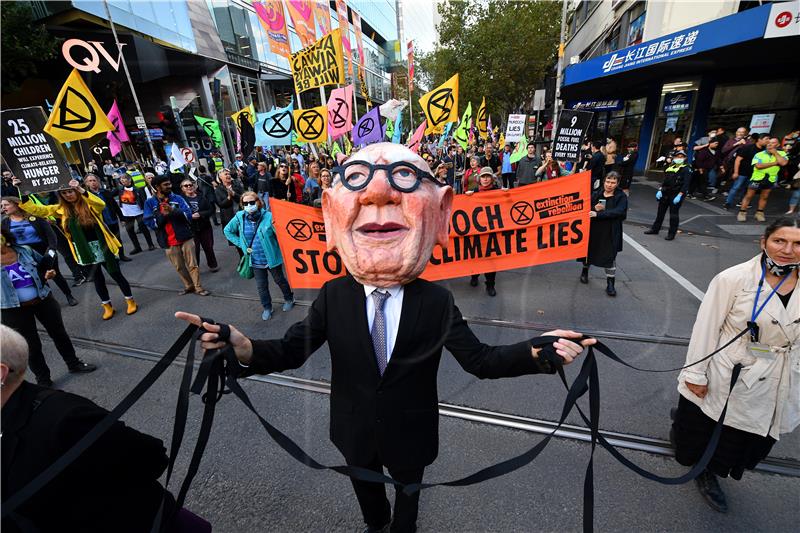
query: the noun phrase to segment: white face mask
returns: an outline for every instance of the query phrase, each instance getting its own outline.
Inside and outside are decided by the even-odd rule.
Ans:
[[[673,161],[674,163],[679,165],[684,163],[684,159],[682,158],[675,158],[677,159],[673,159]]]
[[[256,205],[246,205],[244,208],[245,211],[249,214],[251,214],[257,211],[258,210],[258,206]]]

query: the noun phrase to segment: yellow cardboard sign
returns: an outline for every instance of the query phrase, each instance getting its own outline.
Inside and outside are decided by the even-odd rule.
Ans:
[[[312,45],[291,55],[290,63],[296,91],[298,93],[326,85],[345,85],[341,30],[337,28],[324,36]]]

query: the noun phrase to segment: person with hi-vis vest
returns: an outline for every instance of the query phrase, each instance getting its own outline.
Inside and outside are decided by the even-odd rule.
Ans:
[[[670,215],[668,234],[664,239],[671,240],[675,238],[679,224],[679,210],[686,195],[691,181],[691,171],[686,162],[686,152],[678,149],[673,155],[672,163],[666,168],[664,180],[656,195],[658,202],[658,209],[656,218],[650,229],[645,231],[644,234],[650,235],[659,234],[667,209]]]
[[[129,165],[126,173],[130,178],[134,188],[139,189],[146,188],[147,183],[143,174],[140,170],[133,165]]]
[[[764,212],[771,190],[777,186],[777,177],[781,167],[785,166],[788,162],[785,151],[779,150],[780,140],[776,137],[770,137],[765,150],[756,153],[752,160],[752,172],[745,197],[742,201],[739,213],[737,215],[737,221],[745,222],[747,218],[747,210],[753,197],[759,192],[758,206],[755,215],[755,220],[759,222],[766,221]]]

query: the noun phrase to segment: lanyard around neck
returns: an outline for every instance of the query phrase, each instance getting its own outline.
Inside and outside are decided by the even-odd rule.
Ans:
[[[761,306],[758,308],[758,301],[764,282],[766,273],[766,269],[762,260],[762,274],[754,300],[753,310],[751,316],[751,322],[754,323],[772,297],[784,282],[793,272],[790,272],[783,277],[778,284],[774,287]]]

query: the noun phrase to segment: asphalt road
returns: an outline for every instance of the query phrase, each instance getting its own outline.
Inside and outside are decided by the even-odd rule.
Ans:
[[[589,286],[578,284],[579,264],[569,262],[499,273],[496,299],[462,279],[444,281],[480,339],[488,343],[510,343],[536,335],[554,326],[609,334],[604,341],[629,362],[647,368],[680,367],[700,300],[688,288],[703,292],[716,272],[754,256],[759,251],[753,236],[731,234],[721,229],[682,232],[674,242],[642,234],[648,211],[654,215],[650,184],[634,185],[626,234],[683,278],[681,284],[628,244],[618,258],[618,298],[606,297],[603,271],[593,268]],[[269,440],[253,417],[230,396],[220,405],[210,444],[186,506],[213,522],[216,531],[356,531],[361,519],[348,481],[335,474],[313,472],[296,463]],[[280,336],[292,322],[302,319],[315,291],[297,291],[298,305],[287,314],[278,310],[271,322],[261,322],[254,282],[235,275],[236,255],[217,232],[217,246],[223,271],[212,273],[202,266],[203,283],[213,296],[177,295],[181,282],[161,251],[145,252],[122,266],[141,308],[137,314],[103,322],[93,287],[85,285],[75,290],[82,304],[62,311],[73,336],[163,353],[184,327],[171,317],[176,310],[187,310],[229,321],[254,337]],[[752,472],[741,481],[723,480],[732,509],[726,516],[714,512],[701,500],[692,483],[675,487],[648,482],[622,467],[600,448],[595,459],[596,523],[597,531],[713,531],[789,531],[797,527],[800,479]],[[586,443],[556,438],[537,461],[515,473],[479,486],[457,489],[437,488],[424,492],[419,525],[422,531],[545,531],[581,529],[582,478],[590,449]],[[669,409],[677,403],[676,374],[637,373],[601,358],[602,429],[666,440],[669,427]],[[550,375],[482,382],[460,369],[453,358],[444,356],[439,377],[440,398],[443,402],[547,420],[556,420],[565,394],[559,381]],[[442,417],[440,457],[426,472],[426,480],[451,479],[526,450],[542,437],[531,433]],[[264,415],[325,463],[341,464],[341,458],[327,438],[327,396],[248,380],[244,386]],[[101,366],[97,372],[84,376],[68,376],[50,344],[46,343],[56,386],[88,397],[111,409],[153,363],[90,350],[81,350],[82,357]],[[124,418],[130,425],[168,441],[180,367],[174,367]],[[325,382],[330,376],[329,354],[325,346],[292,375]],[[685,470],[669,458],[631,451],[625,454],[643,467],[675,477]],[[796,431],[777,443],[771,455],[800,460],[800,432]],[[200,420],[199,401],[194,400],[188,435],[194,435]],[[713,214],[713,207],[690,201],[683,211]],[[177,468],[178,479],[185,473],[189,454],[185,447]],[[114,286],[110,292],[119,310],[123,308],[122,296]],[[618,340],[613,332],[639,335],[643,340]],[[660,343],[662,336],[678,342]],[[578,369],[568,368],[568,379]],[[281,295],[273,284],[273,297]]]

